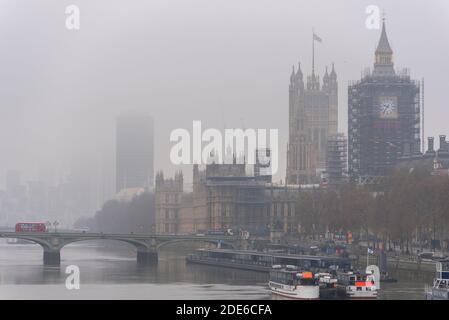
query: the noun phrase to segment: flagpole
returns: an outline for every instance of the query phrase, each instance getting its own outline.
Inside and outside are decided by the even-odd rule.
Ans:
[[[314,28],[312,28],[312,74],[314,77],[314,45],[315,41],[314,34]]]
[[[368,267],[369,261],[369,246],[367,249],[367,262],[366,267]]]

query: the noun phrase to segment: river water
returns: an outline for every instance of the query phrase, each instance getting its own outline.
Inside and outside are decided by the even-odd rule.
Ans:
[[[189,264],[185,262],[185,256],[195,248],[191,246],[168,247],[159,251],[159,261],[157,266],[141,267],[136,264],[134,248],[122,245],[112,246],[96,242],[85,242],[69,245],[61,250],[61,267],[43,267],[42,262],[42,248],[35,244],[18,245],[0,243],[0,299],[197,299],[201,300],[212,299],[272,299],[267,287],[268,274],[235,269]],[[382,284],[380,292],[380,299],[424,299],[424,284],[431,284],[434,273],[420,273],[408,271],[391,272],[393,276],[399,279],[398,283]],[[80,271],[80,289],[67,290],[65,283],[68,276],[65,272],[68,265],[77,265]]]

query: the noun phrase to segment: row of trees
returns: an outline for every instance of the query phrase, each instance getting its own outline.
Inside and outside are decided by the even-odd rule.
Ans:
[[[409,252],[411,246],[423,248],[428,247],[432,244],[439,243],[431,240],[449,240],[449,176],[434,176],[424,169],[395,171],[384,183],[381,188],[381,192],[373,190],[372,186],[358,186],[351,184],[346,185],[338,190],[329,190],[310,193],[301,193],[297,203],[297,216],[298,222],[301,227],[301,234],[310,237],[315,238],[328,232],[346,234],[350,231],[356,238],[359,234],[366,239],[371,239],[372,245],[376,246],[383,242],[384,247],[398,246],[405,252]]]
[[[153,193],[144,193],[135,197],[129,202],[113,200],[106,201],[101,209],[91,218],[82,218],[77,221],[74,226],[77,228],[88,227],[91,231],[104,232],[127,233],[135,232],[133,233],[146,232],[154,228],[155,220],[155,198]]]

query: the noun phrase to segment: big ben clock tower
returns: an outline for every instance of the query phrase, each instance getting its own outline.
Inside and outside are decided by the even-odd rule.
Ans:
[[[351,83],[348,89],[348,149],[349,171],[351,178],[355,181],[363,182],[378,177],[385,176],[396,163],[398,158],[404,155],[418,154],[421,148],[420,133],[420,88],[418,82],[411,80],[408,70],[397,73],[394,68],[393,53],[387,36],[385,21],[383,21],[381,35],[375,53],[373,70],[365,73],[361,80]]]

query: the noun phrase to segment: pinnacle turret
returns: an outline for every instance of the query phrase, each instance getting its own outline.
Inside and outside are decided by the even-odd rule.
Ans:
[[[324,73],[323,79],[324,81],[328,79],[329,77],[328,71],[328,67],[326,65],[325,71],[325,75]]]
[[[332,69],[330,74],[330,78],[333,80],[336,80],[337,76],[336,72],[335,71],[335,67],[333,62],[332,65]]]
[[[290,81],[292,84],[295,80],[295,75],[296,77],[295,72],[295,68],[293,64],[292,68],[292,72],[290,77]]]
[[[296,74],[297,79],[301,79],[303,78],[303,74],[301,70],[301,66],[299,61],[298,63],[298,70]]]

